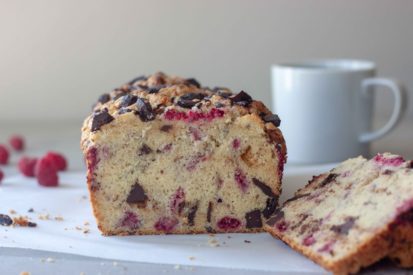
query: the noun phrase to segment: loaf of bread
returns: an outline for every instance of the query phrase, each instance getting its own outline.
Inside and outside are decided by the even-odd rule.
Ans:
[[[413,266],[412,242],[413,236],[413,162],[404,160],[401,156],[386,153],[379,154],[370,160],[360,157],[348,160],[329,172],[315,177],[303,188],[296,192],[295,196],[284,203],[282,207],[278,209],[265,225],[266,230],[309,258],[336,274],[343,274],[356,273],[362,268],[374,263],[383,258],[389,257],[405,268]]]
[[[148,77],[139,77],[107,94],[102,95],[93,109],[93,113],[85,119],[82,129],[81,145],[87,164],[87,180],[94,213],[100,230],[106,235],[224,232],[260,232],[265,219],[275,211],[280,193],[283,168],[286,158],[286,146],[279,128],[280,121],[277,115],[273,114],[260,102],[254,100],[244,91],[234,94],[224,88],[204,88],[194,79],[186,79],[157,73]]]

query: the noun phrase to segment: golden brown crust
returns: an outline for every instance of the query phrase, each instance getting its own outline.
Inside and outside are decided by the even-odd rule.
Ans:
[[[326,269],[338,275],[353,274],[357,273],[361,268],[366,267],[386,257],[393,248],[394,240],[390,231],[386,229],[378,233],[372,238],[366,241],[356,250],[349,254],[344,258],[338,261],[332,262],[326,261],[318,254],[313,253],[311,250],[289,238],[285,235],[279,234],[268,225],[264,225],[264,230],[270,233],[270,234],[286,243],[295,250],[306,256],[316,263],[322,266]]]

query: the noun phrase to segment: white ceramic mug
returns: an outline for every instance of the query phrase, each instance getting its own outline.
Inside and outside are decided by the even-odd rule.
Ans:
[[[405,110],[406,94],[401,85],[394,80],[375,77],[376,66],[373,62],[357,60],[319,60],[299,63],[281,64],[272,66],[272,83],[273,111],[279,115],[282,121],[281,128],[287,143],[288,159],[289,163],[315,163],[338,162],[348,158],[360,155],[369,156],[369,143],[384,136],[396,126]],[[392,114],[388,122],[381,128],[375,131],[371,131],[374,92],[374,86],[384,86],[394,95],[394,105]]]

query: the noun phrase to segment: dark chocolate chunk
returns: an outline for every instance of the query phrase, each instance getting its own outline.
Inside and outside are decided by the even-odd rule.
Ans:
[[[139,117],[140,117],[142,121],[149,121],[155,119],[155,115],[154,114],[151,106],[150,103],[141,98],[137,98],[136,104],[137,106]]]
[[[207,222],[210,223],[211,221],[211,217],[213,205],[212,202],[209,202],[207,212]]]
[[[198,88],[202,87],[201,86],[199,82],[194,78],[188,78],[190,79],[186,79],[185,82],[187,84],[195,86]]]
[[[413,160],[412,160],[408,162],[406,167],[410,169],[413,169]]]
[[[268,123],[269,122],[274,124],[274,126],[279,127],[281,122],[281,121],[278,115],[276,114],[270,114],[263,116],[263,120]]]
[[[252,98],[250,95],[243,91],[240,91],[239,93],[235,95],[230,97],[231,100],[233,104],[235,104],[246,107],[247,106],[252,102]]]
[[[135,78],[128,82],[129,85],[133,85],[134,83],[138,81],[145,80],[147,79],[147,77],[143,75],[139,76]]]
[[[99,130],[101,127],[102,126],[109,123],[115,119],[109,114],[107,109],[105,109],[100,112],[94,114],[92,121],[92,125],[91,130],[93,132]]]
[[[116,100],[123,96],[127,94],[127,92],[123,90],[116,89],[115,91],[116,93],[113,98],[113,100]]]
[[[123,107],[119,109],[118,112],[119,115],[124,114],[129,112],[133,112],[131,111],[133,110]]]
[[[333,181],[337,178],[338,174],[330,173],[319,185],[322,187],[328,184]]]
[[[27,226],[30,227],[35,227],[38,225],[36,223],[32,222],[28,221],[30,222],[27,222]]]
[[[329,229],[338,234],[340,234],[347,235],[348,233],[354,225],[356,220],[357,220],[357,217],[347,217],[344,223],[339,225],[334,225]]]
[[[228,98],[234,94],[230,92],[229,89],[222,87],[214,87],[212,91],[218,95],[224,98]]]
[[[135,183],[135,184],[132,188],[127,198],[127,203],[132,204],[137,204],[139,208],[140,207],[145,207],[146,205],[147,199],[148,199],[143,188],[138,184],[140,183]]]
[[[288,203],[304,197],[306,197],[310,195],[310,193],[303,193],[305,194],[300,194],[293,197],[289,199],[284,202],[284,205]]]
[[[209,233],[215,233],[216,232],[211,226],[207,225],[206,227],[205,225],[205,230]]]
[[[153,150],[147,145],[145,144],[143,144],[141,148],[139,150],[138,155],[140,156],[144,155],[148,155],[148,154],[152,153]]]
[[[160,131],[167,132],[168,132],[174,127],[171,125],[163,125],[162,127],[161,125]]]
[[[266,202],[266,206],[262,213],[263,213],[263,216],[268,219],[275,211],[278,204],[278,199],[275,197],[269,197],[271,198],[267,198]]]
[[[137,101],[137,96],[131,95],[132,94],[128,94],[124,96],[123,96],[120,103],[119,107],[127,107],[133,104]]]
[[[109,101],[110,99],[110,95],[106,93],[104,94],[102,94],[98,99],[98,103],[99,101],[102,105],[103,104]]]
[[[200,100],[204,99],[206,95],[202,93],[189,93],[182,95],[180,98],[180,99],[189,100],[197,99]]]
[[[182,99],[180,98],[177,103],[178,106],[185,108],[191,108],[197,104],[197,102],[192,100],[188,100]]]
[[[154,86],[151,86],[146,89],[148,93],[152,94],[160,92],[159,91],[159,90],[166,87],[165,85],[158,85]]]
[[[281,210],[277,210],[274,214],[269,220],[268,218],[267,224],[271,226],[275,225],[278,221],[284,218],[284,212]]]
[[[4,226],[8,226],[12,225],[13,221],[10,217],[10,216],[4,214],[0,214],[0,225]]]
[[[194,226],[194,221],[196,214],[196,213],[198,209],[198,203],[197,203],[191,207],[188,212],[188,225],[190,226]]]
[[[273,192],[271,188],[263,182],[257,179],[258,178],[253,178],[252,180],[254,184],[255,185],[266,195],[270,197],[276,197],[276,196]]]
[[[262,226],[261,211],[259,210],[253,210],[253,211],[246,213],[245,217],[246,221],[246,227],[249,228],[261,228]]]

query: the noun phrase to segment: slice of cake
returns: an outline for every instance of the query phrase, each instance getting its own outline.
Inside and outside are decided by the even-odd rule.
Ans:
[[[82,130],[81,146],[87,163],[88,173],[87,178],[93,209],[99,227],[104,235],[224,232],[261,232],[263,221],[275,211],[281,188],[281,180],[286,154],[284,139],[278,127],[280,123],[278,116],[271,113],[261,102],[253,100],[248,94],[242,91],[234,95],[226,88],[202,88],[196,80],[167,76],[161,72],[148,77],[139,77],[108,94],[102,95],[93,109],[93,113],[85,120]]]
[[[403,266],[411,266],[412,250],[405,241],[413,238],[413,169],[411,161],[406,161],[400,156],[387,153],[379,154],[369,161],[361,157],[347,160],[329,172],[315,177],[303,188],[296,192],[295,196],[284,203],[282,207],[274,213],[265,226],[266,230],[309,258],[336,274],[345,274],[358,272],[361,268],[369,265],[385,257],[397,258]]]

